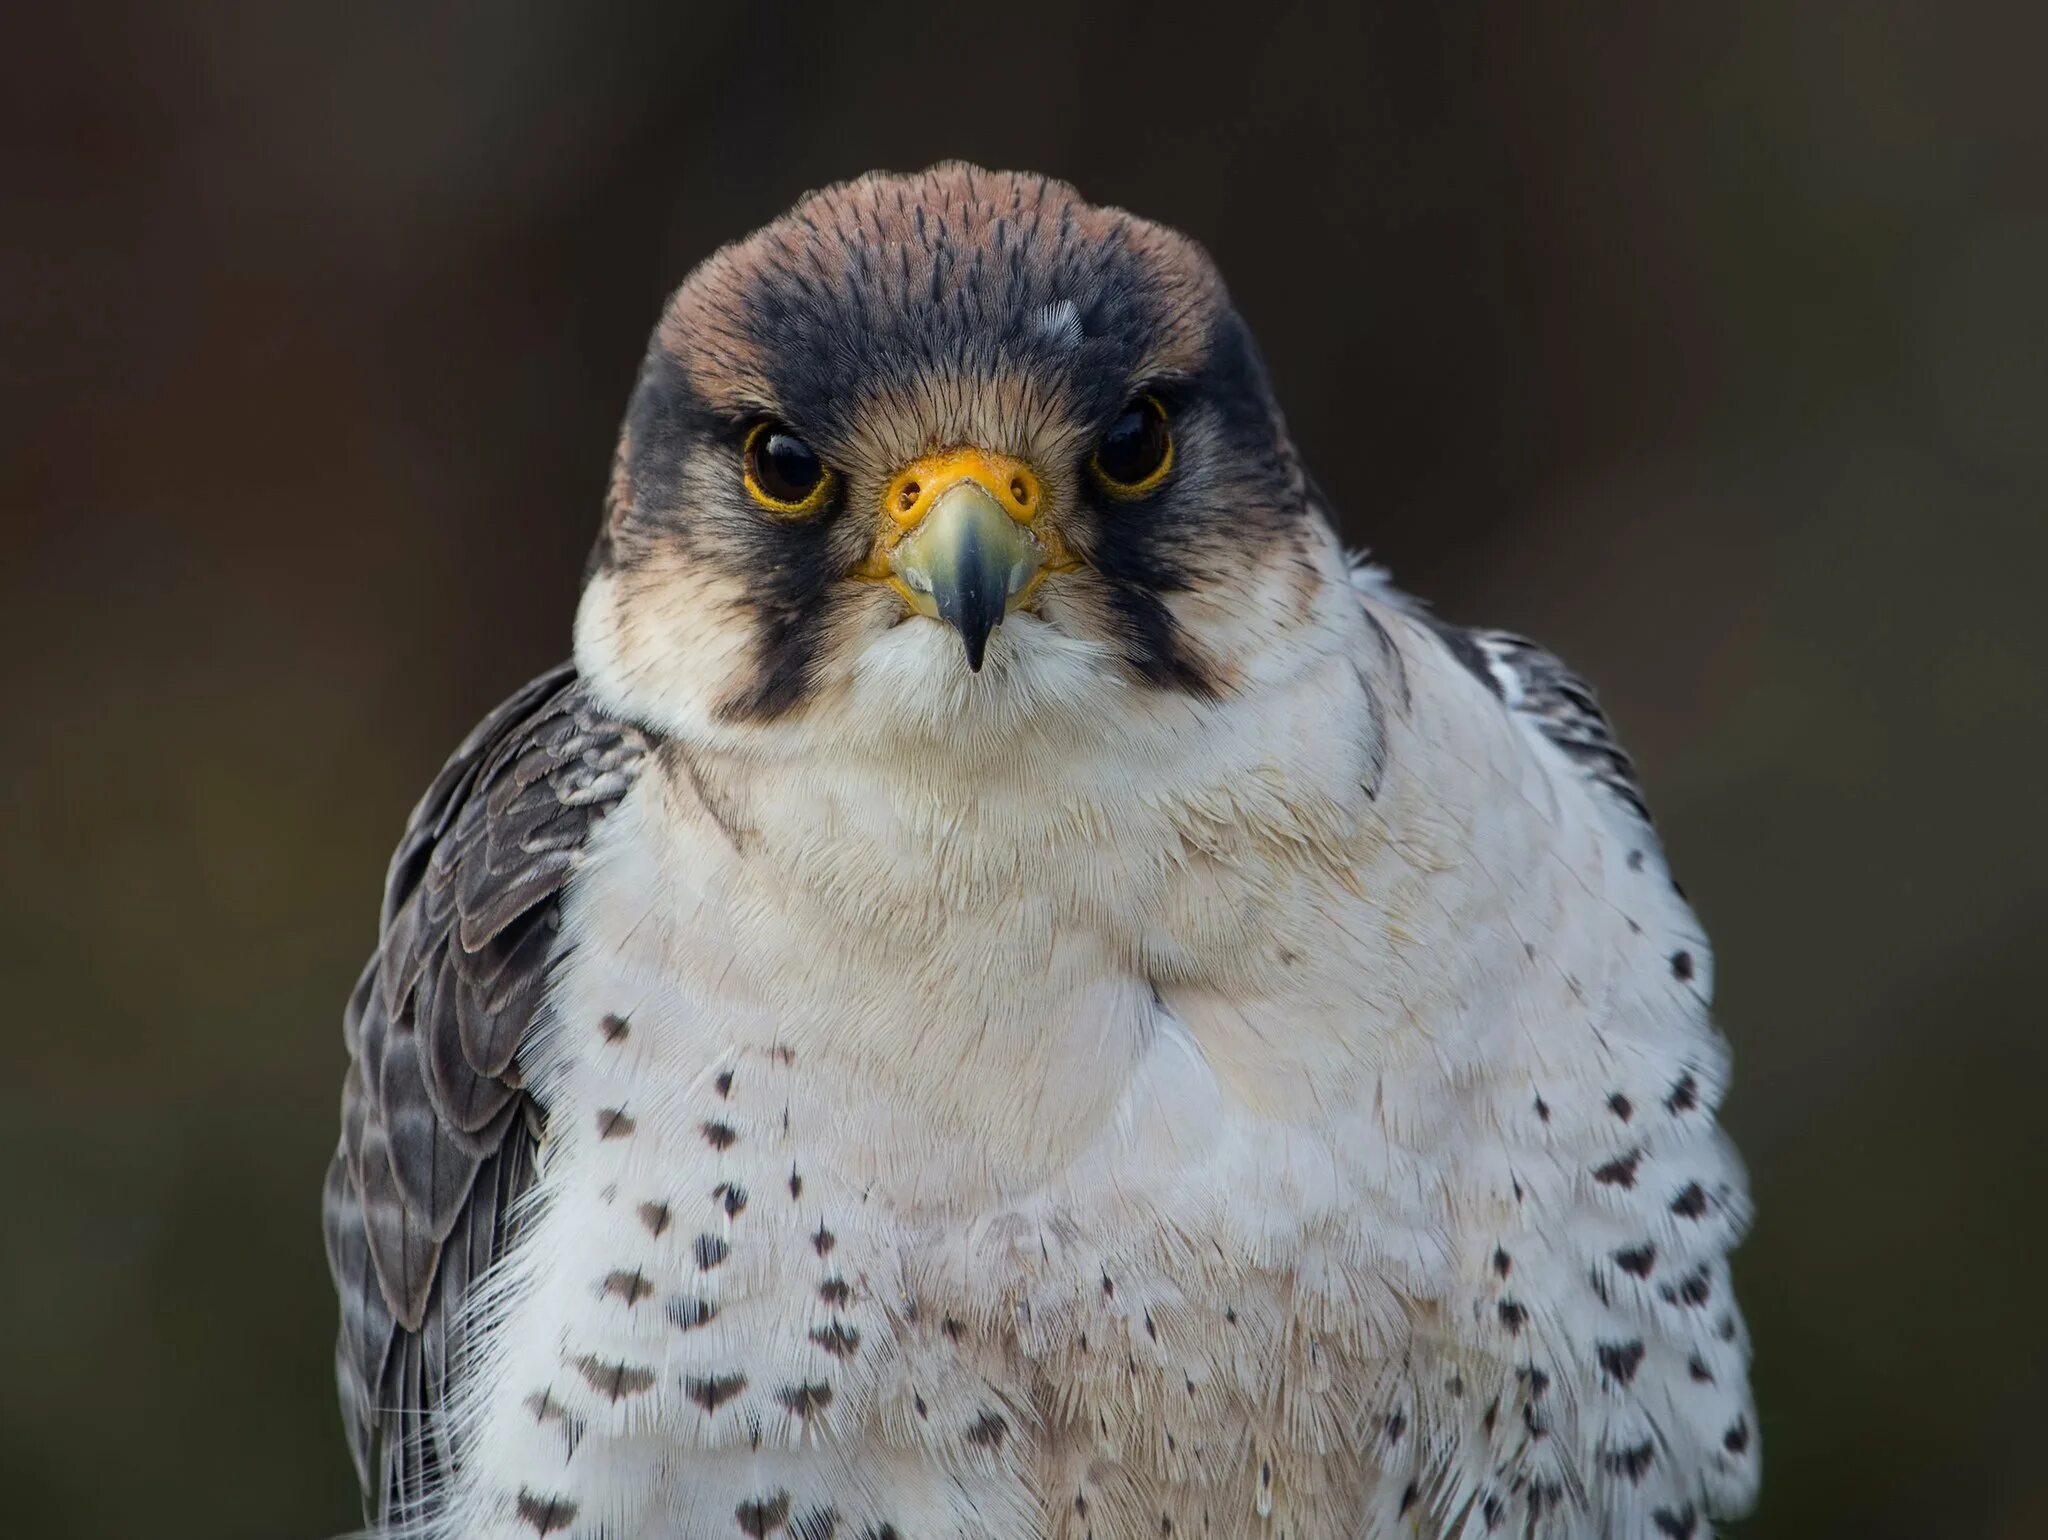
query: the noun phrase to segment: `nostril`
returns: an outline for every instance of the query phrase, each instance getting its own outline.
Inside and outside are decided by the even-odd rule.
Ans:
[[[1021,506],[1028,506],[1031,499],[1029,489],[1022,477],[1013,477],[1009,487],[1010,493],[1014,500]]]
[[[900,507],[905,510],[912,508],[920,497],[921,489],[917,481],[905,482],[899,492],[898,498]]]

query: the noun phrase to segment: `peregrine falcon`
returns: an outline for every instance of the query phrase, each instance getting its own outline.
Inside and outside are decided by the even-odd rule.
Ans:
[[[1446,625],[1344,549],[1286,430],[1250,333],[1198,245],[1055,181],[952,165],[836,185],[699,265],[666,305],[631,393],[567,662],[510,697],[463,743],[415,811],[389,870],[378,946],[347,1007],[343,1133],[325,1185],[326,1242],[340,1297],[339,1388],[372,1533],[432,1540],[803,1540],[1704,1536],[1753,1501],[1760,1456],[1729,1258],[1750,1213],[1741,1164],[1715,1122],[1730,1063],[1710,1018],[1711,952],[1659,849],[1630,763],[1584,683],[1526,640]]]

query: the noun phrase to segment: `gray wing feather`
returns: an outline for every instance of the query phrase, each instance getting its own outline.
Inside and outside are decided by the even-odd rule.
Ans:
[[[592,830],[629,787],[647,742],[638,731],[601,713],[566,665],[532,682],[493,712],[458,749],[415,810],[391,862],[383,901],[379,945],[352,993],[343,1020],[350,1061],[342,1097],[342,1138],[327,1175],[323,1207],[328,1257],[341,1304],[336,1378],[368,1519],[381,1526],[420,1513],[453,1461],[443,1417],[462,1299],[508,1243],[507,1216],[530,1182],[543,1113],[519,1082],[514,1059],[544,996],[559,931],[559,902]]]
[[[1646,824],[1652,820],[1632,758],[1622,746],[1590,685],[1552,654],[1522,637],[1496,631],[1477,633],[1476,639],[1496,670],[1512,682],[1507,695],[1510,705],[1531,719],[1546,738],[1593,779]]]
[[[1644,823],[1652,822],[1634,763],[1621,744],[1589,684],[1554,655],[1525,638],[1504,631],[1468,630],[1424,616],[1449,651],[1511,710],[1527,720],[1587,776]]]

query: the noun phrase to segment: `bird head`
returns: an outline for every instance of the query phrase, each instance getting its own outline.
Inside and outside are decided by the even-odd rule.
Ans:
[[[1207,255],[1189,239],[1040,177],[986,172],[956,162],[910,177],[875,174],[810,195],[781,219],[706,259],[672,296],[651,340],[624,423],[578,624],[578,663],[613,704],[655,727],[699,738],[752,741],[800,725],[851,746],[913,739],[996,741],[1005,725],[1062,716],[1111,723],[1137,699],[1215,702],[1314,646],[1343,562],[1309,495],[1251,338]]]

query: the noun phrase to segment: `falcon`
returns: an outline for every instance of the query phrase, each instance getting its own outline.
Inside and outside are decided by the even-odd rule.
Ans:
[[[1250,333],[1194,242],[1052,181],[952,165],[836,185],[698,266],[665,307],[630,397],[567,663],[516,692],[465,741],[414,812],[389,871],[378,946],[345,1011],[349,1069],[323,1208],[340,1309],[339,1392],[373,1534],[436,1540],[802,1540],[1703,1536],[1753,1501],[1760,1455],[1728,1259],[1750,1211],[1741,1166],[1716,1122],[1730,1059],[1710,1019],[1711,952],[1658,847],[1631,765],[1584,683],[1526,640],[1447,625],[1347,552],[1288,435]]]

